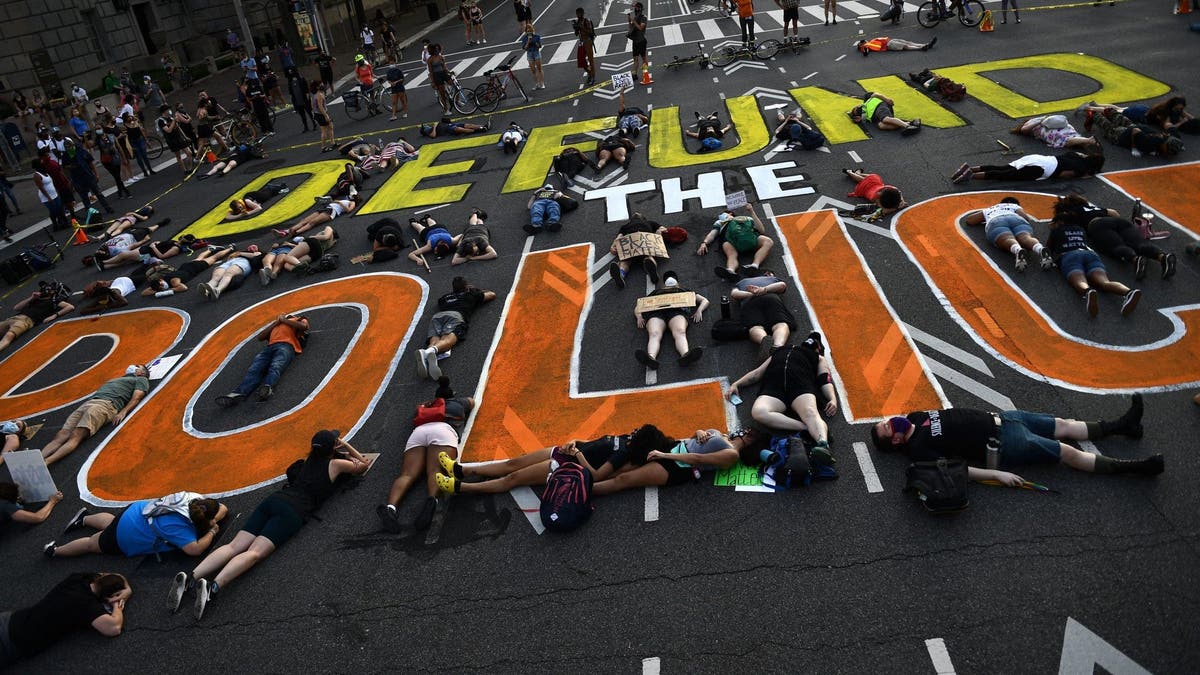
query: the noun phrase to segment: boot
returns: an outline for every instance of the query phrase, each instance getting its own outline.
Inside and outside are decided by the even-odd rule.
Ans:
[[[1150,457],[1138,460],[1122,460],[1105,457],[1097,457],[1095,469],[1095,473],[1155,476],[1164,472],[1164,458],[1160,453]]]
[[[1099,421],[1100,432],[1105,436],[1122,435],[1135,439],[1143,437],[1143,429],[1141,421],[1144,410],[1143,396],[1139,393],[1135,393],[1132,397],[1131,407],[1127,412],[1115,421]]]

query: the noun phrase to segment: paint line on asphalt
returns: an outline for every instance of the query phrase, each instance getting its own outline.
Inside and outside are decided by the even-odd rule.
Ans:
[[[541,535],[545,530],[540,518],[540,499],[532,489],[527,486],[520,486],[509,491],[514,500],[533,528],[536,534]]]
[[[869,493],[875,493],[882,492],[883,488],[871,458],[866,444],[862,442],[854,442],[852,446],[859,463],[867,489]]]
[[[990,377],[995,377],[982,359],[920,329],[906,323],[905,327],[914,340],[936,350],[942,354],[957,361],[962,364]]]
[[[642,671],[643,675],[660,675],[661,665],[661,659],[658,657],[650,657],[642,659]]]
[[[645,490],[644,520],[647,522],[654,522],[659,520],[659,495],[657,486],[647,486]]]
[[[863,163],[861,158],[856,151],[851,150],[847,152],[849,156],[854,162],[859,163]]]
[[[937,675],[955,675],[955,671],[949,655],[948,650],[942,637],[926,640],[925,644]]]
[[[937,377],[945,380],[965,390],[969,393],[991,404],[1001,410],[1012,410],[1016,407],[1009,398],[1001,393],[954,369],[933,359],[926,355],[925,359],[929,366],[930,372]]]

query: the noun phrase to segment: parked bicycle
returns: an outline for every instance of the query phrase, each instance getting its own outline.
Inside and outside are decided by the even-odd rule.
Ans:
[[[696,42],[698,53],[694,55],[686,57],[682,57],[674,55],[671,62],[664,65],[668,70],[676,70],[685,66],[694,64],[698,64],[700,69],[703,70],[710,68],[712,64],[708,54],[704,50],[704,45]]]
[[[801,52],[801,48],[811,44],[811,38],[807,37],[798,37],[794,36],[783,40],[772,39],[764,40],[759,46],[760,50],[769,51],[773,49],[773,54],[783,50],[787,50],[797,54]],[[771,58],[761,56],[758,58]]]
[[[249,109],[243,108],[213,125],[214,134],[223,137],[229,144],[248,143],[258,137],[259,130]]]
[[[711,61],[713,65],[719,68],[723,68],[737,59],[752,59],[767,60],[775,56],[781,46],[778,40],[767,40],[762,43],[746,45],[744,44],[727,46],[717,50],[713,55]]]
[[[445,86],[447,96],[453,109],[464,116],[475,112],[479,108],[474,91],[462,87],[455,74],[450,73],[450,80]]]
[[[498,66],[493,70],[488,70],[484,74],[489,80],[479,85],[473,92],[478,109],[488,113],[497,109],[503,99],[507,98],[507,87],[511,83],[521,95],[524,101],[528,102],[530,98],[516,76],[512,71],[512,65],[521,54],[520,51],[505,63]]]
[[[391,113],[393,109],[391,103],[391,85],[385,82],[374,86],[369,93],[363,94],[357,85],[342,94],[346,114],[353,120],[361,120],[384,112]]]
[[[957,16],[958,20],[963,26],[970,27],[977,26],[982,19],[985,10],[981,0],[953,0],[948,10],[943,11],[945,7],[944,0],[928,0],[919,6],[917,13],[918,22],[924,27],[931,28],[937,25],[941,22]]]

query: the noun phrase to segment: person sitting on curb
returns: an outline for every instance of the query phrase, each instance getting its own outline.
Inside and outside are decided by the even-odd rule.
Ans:
[[[352,213],[362,201],[357,192],[352,190],[348,198],[332,200],[328,203],[318,207],[316,211],[307,215],[294,225],[284,230],[275,229],[271,232],[284,239],[290,239],[316,227],[328,224],[340,216]]]
[[[739,279],[739,255],[753,253],[752,262],[741,267],[749,273],[756,273],[760,264],[766,259],[774,245],[773,240],[765,234],[765,228],[752,204],[747,203],[744,207],[749,216],[735,216],[732,210],[724,210],[714,222],[712,228],[698,247],[696,255],[706,255],[711,245],[720,242],[720,249],[725,257],[725,265],[714,268],[717,276],[727,281],[734,282]]]
[[[873,220],[891,215],[908,206],[901,191],[894,186],[885,183],[879,174],[862,172],[858,170],[842,169],[843,173],[857,183],[855,189],[847,194],[848,197],[856,197],[866,199],[879,208],[867,218]]]
[[[452,291],[440,297],[437,302],[439,311],[431,317],[427,335],[427,347],[416,350],[416,364],[418,376],[435,380],[441,377],[441,370],[438,361],[438,355],[449,352],[458,342],[466,339],[469,326],[469,319],[479,306],[497,298],[495,291],[476,289],[463,276],[457,276],[452,281]]]
[[[492,260],[498,257],[498,253],[490,242],[490,231],[485,223],[487,216],[486,212],[479,209],[473,209],[464,232],[456,237],[456,248],[451,260],[452,266],[474,261]]]
[[[787,307],[782,298],[787,289],[787,283],[769,270],[759,270],[758,276],[744,278],[737,282],[729,295],[740,303],[738,320],[748,329],[749,340],[761,347],[759,353],[763,361],[775,351],[788,343],[792,332],[798,327],[795,316]]]
[[[235,250],[228,246],[223,247],[209,246],[194,259],[176,268],[164,262],[153,265],[146,270],[147,286],[140,294],[144,296],[154,296],[159,293],[170,291],[170,294],[187,292],[187,282],[229,257]]]
[[[108,381],[70,414],[57,434],[41,451],[48,467],[69,455],[85,440],[96,433],[106,424],[119,425],[149,390],[148,369],[143,365],[129,365],[122,376]]]
[[[239,220],[257,215],[262,211],[265,203],[276,196],[289,193],[289,189],[285,184],[278,182],[268,182],[262,188],[245,193],[241,199],[231,200],[228,211],[224,218],[225,221]]]
[[[456,460],[459,455],[460,437],[455,425],[461,426],[475,406],[475,400],[469,397],[455,397],[448,378],[440,377],[435,397],[443,400],[445,404],[445,420],[428,422],[415,426],[405,443],[401,473],[393,482],[388,493],[387,502],[378,506],[376,512],[385,531],[398,534],[401,530],[397,508],[410,489],[424,474],[427,496],[413,524],[415,530],[422,531],[429,528],[439,504],[439,484],[436,479],[441,476],[439,458],[444,455]]]
[[[1066,116],[1062,115],[1047,115],[1032,118],[1011,129],[1009,133],[1035,138],[1053,149],[1072,148],[1084,148],[1098,146],[1098,142],[1095,138],[1083,136],[1071,125]]]
[[[64,529],[63,535],[85,527],[97,531],[93,535],[61,544],[53,540],[43,547],[43,554],[50,558],[76,557],[88,554],[122,555],[132,557],[162,553],[177,549],[190,556],[201,556],[212,544],[219,532],[218,522],[228,514],[228,508],[216,500],[205,498],[196,493],[180,492],[162,498],[136,501],[123,508],[118,514],[104,513],[91,514],[86,508],[80,509]]]
[[[631,456],[646,456],[646,462],[640,466],[595,482],[592,488],[592,496],[602,496],[633,488],[653,486],[673,486],[698,482],[705,473],[731,467],[743,457],[757,456],[770,440],[769,436],[752,429],[740,434],[727,436],[716,429],[697,430],[691,437],[677,440],[666,435],[654,425],[646,424],[635,431],[628,442]],[[587,456],[577,445],[573,454],[576,460],[594,475],[598,473],[588,462]]]
[[[548,477],[555,448],[543,448],[506,461],[464,465],[446,453],[439,453],[437,459],[445,473],[434,477],[442,491],[451,494],[494,494],[503,493],[520,486],[543,486]],[[608,435],[589,441],[571,440],[558,450],[573,456],[575,448],[584,454],[590,466],[599,467],[594,471],[593,480],[603,480],[627,468],[644,464],[645,457],[631,457],[628,446],[630,434],[616,436]],[[469,482],[466,478],[484,477],[483,481]]]
[[[448,116],[444,116],[435,124],[422,124],[419,128],[420,135],[424,137],[435,138],[442,136],[466,135],[489,131],[491,127],[490,121],[484,125],[478,125],[467,122],[455,122]]]
[[[951,177],[953,184],[976,180],[1037,181],[1053,178],[1069,179],[1095,175],[1103,169],[1105,158],[1101,152],[1090,150],[1086,152],[1074,150],[1054,155],[1025,155],[1004,165],[980,165],[974,166],[964,162]]]
[[[864,96],[863,103],[852,108],[848,113],[852,121],[860,123],[867,120],[882,130],[900,130],[902,135],[907,136],[915,134],[920,131],[922,125],[920,119],[906,121],[894,115],[894,101],[880,93],[870,92]]]
[[[246,251],[232,253],[230,257],[217,264],[208,282],[199,284],[198,288],[201,295],[207,299],[215,302],[227,289],[234,290],[240,287],[245,280],[262,268],[264,254],[260,252],[257,245],[250,245]]]
[[[1051,230],[1048,244],[1064,278],[1070,287],[1084,299],[1088,314],[1092,317],[1097,316],[1099,309],[1098,290],[1123,297],[1120,314],[1127,317],[1134,311],[1141,297],[1141,291],[1109,279],[1104,265],[1097,254],[1088,246],[1087,232],[1084,226],[1080,225],[1069,211],[1070,207],[1060,201],[1055,207],[1055,216],[1050,225]]]
[[[557,200],[563,196],[562,192],[554,188],[549,182],[542,187],[533,191],[527,206],[530,213],[530,223],[523,226],[524,231],[531,235],[539,234],[544,227],[551,232],[557,232],[561,230],[561,208]]]
[[[78,310],[81,315],[97,314],[105,311],[119,309],[128,305],[128,298],[134,294],[136,288],[132,280],[128,277],[118,277],[110,281],[105,280],[92,282],[86,286],[83,292],[84,297],[90,299],[90,304],[83,306]]]
[[[927,51],[935,45],[938,38],[934,36],[928,43],[920,43],[896,38],[884,37],[877,37],[869,39],[861,39],[852,44],[865,58],[872,52],[903,51],[910,51],[914,50]]]
[[[216,401],[219,406],[227,408],[234,406],[254,392],[258,401],[267,401],[273,396],[274,388],[284,371],[298,354],[302,353],[309,329],[309,321],[304,315],[282,314],[257,334],[256,340],[268,343],[254,358],[241,383],[230,393],[217,397]]]
[[[609,265],[608,271],[618,289],[624,289],[630,268],[633,262],[640,259],[643,268],[651,283],[655,284],[659,282],[656,259],[650,256],[635,256],[624,260],[613,260]],[[610,253],[615,257],[618,252],[618,241],[624,236],[640,232],[662,235],[666,232],[667,228],[647,219],[639,212],[635,212],[625,224],[620,227],[617,235],[610,247]]]
[[[35,326],[52,322],[69,314],[75,310],[75,306],[61,299],[57,284],[42,284],[39,289],[13,306],[14,315],[0,322],[0,352],[7,348],[17,338]]]
[[[646,350],[635,350],[634,356],[638,362],[650,369],[657,370],[659,366],[658,356],[661,346],[664,329],[669,329],[678,355],[678,363],[681,367],[691,365],[700,359],[704,351],[702,347],[689,348],[686,331],[690,323],[700,323],[703,319],[703,313],[710,303],[705,297],[697,293],[695,305],[691,307],[681,307],[653,310],[644,314],[635,308],[635,315],[638,329],[646,329],[648,334]],[[668,294],[688,292],[678,284],[678,275],[673,271],[668,271],[663,274],[662,287],[649,293],[647,297]]]
[[[997,481],[1008,486],[1020,486],[1024,479],[1009,471],[1025,465],[1040,463],[1061,463],[1084,472],[1102,474],[1158,475],[1164,471],[1164,458],[1160,453],[1138,460],[1118,459],[1082,451],[1062,441],[1096,440],[1114,435],[1121,435],[1137,439],[1143,436],[1141,421],[1144,406],[1141,394],[1134,394],[1130,409],[1116,421],[1084,421],[1019,410],[991,412],[962,408],[913,412],[878,422],[872,428],[872,439],[877,450],[884,452],[898,450],[913,461],[934,461],[944,458],[961,458],[969,464],[968,478],[977,481]]]
[[[181,571],[175,575],[168,593],[168,606],[173,612],[178,610],[184,595],[189,589],[195,591],[194,618],[200,620],[210,602],[231,583],[254,567],[293,537],[320,506],[334,493],[338,478],[344,475],[363,475],[372,464],[340,435],[339,430],[320,430],[311,439],[311,449],[306,458],[295,462],[286,470],[287,482],[283,488],[268,495],[255,509],[231,542],[212,551],[189,573]]]
[[[0,639],[0,669],[9,666],[24,658],[32,657],[44,651],[74,631],[90,627],[105,637],[117,637],[122,633],[126,603],[133,593],[124,575],[110,573],[73,573],[53,588],[40,600],[32,606],[4,613],[6,617]]]
[[[971,211],[964,216],[963,222],[968,225],[984,225],[986,238],[999,250],[1008,252],[1014,256],[1016,271],[1025,271],[1029,261],[1029,253],[1039,257],[1041,270],[1051,269],[1054,264],[1050,250],[1041,243],[1033,234],[1033,225],[1039,222],[1023,210],[1017,198],[1010,196],[1004,198],[996,205],[980,210]]]
[[[727,392],[728,400],[738,395],[741,387],[761,382],[761,388],[753,404],[751,414],[755,421],[771,430],[792,433],[807,431],[816,443],[811,452],[814,458],[826,464],[836,463],[829,446],[828,427],[822,415],[829,418],[838,410],[837,398],[820,333],[813,332],[802,344],[784,346],[777,349],[758,367],[734,381]],[[818,392],[826,402],[822,409],[818,408]]]

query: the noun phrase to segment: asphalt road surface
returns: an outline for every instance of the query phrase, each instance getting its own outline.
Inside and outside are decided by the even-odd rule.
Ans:
[[[1144,439],[1103,439],[1091,449],[1120,458],[1163,453],[1166,473],[1152,479],[1086,475],[1061,466],[1035,466],[1020,473],[1057,494],[972,485],[970,509],[956,516],[931,518],[902,491],[905,460],[869,451],[869,422],[883,414],[862,401],[897,391],[892,377],[846,400],[830,423],[841,479],[780,495],[701,485],[625,493],[602,499],[587,526],[570,535],[539,534],[513,496],[451,498],[432,534],[410,528],[425,492],[419,484],[401,507],[402,535],[383,533],[374,512],[400,468],[412,407],[432,393],[431,383],[414,378],[412,354],[439,297],[458,273],[501,297],[474,315],[470,337],[443,363],[459,391],[484,395],[485,371],[502,316],[519,313],[511,294],[526,255],[590,242],[602,263],[623,206],[691,234],[668,265],[715,304],[690,339],[708,349],[694,367],[677,367],[669,344],[656,377],[631,357],[644,338],[629,315],[644,281],[639,270],[619,293],[601,263],[593,265],[583,328],[574,336],[577,393],[661,391],[641,408],[641,421],[665,424],[693,400],[671,388],[686,382],[736,378],[756,365],[752,346],[714,343],[707,334],[728,285],[711,273],[717,258],[691,255],[718,211],[692,198],[671,214],[666,190],[695,190],[700,174],[718,172],[726,194],[747,189],[777,242],[785,215],[852,201],[842,167],[866,168],[902,188],[909,204],[982,189],[1074,191],[1125,213],[1130,198],[1104,179],[956,186],[946,178],[961,163],[1004,163],[996,138],[1028,154],[1044,146],[1006,133],[1017,122],[1004,110],[1014,97],[969,89],[965,102],[942,105],[962,122],[908,137],[869,128],[868,139],[835,144],[826,152],[786,152],[770,141],[754,152],[715,162],[671,139],[652,167],[646,131],[627,171],[584,172],[562,232],[528,239],[522,229],[530,189],[506,190],[505,183],[531,173],[491,144],[448,151],[433,164],[466,163],[455,174],[423,176],[421,190],[471,186],[454,199],[339,219],[341,267],[324,277],[282,277],[265,289],[254,280],[212,304],[193,291],[161,301],[135,298],[130,309],[167,305],[187,314],[186,333],[166,354],[189,354],[241,310],[308,283],[374,272],[403,272],[427,284],[428,301],[416,317],[383,311],[390,332],[415,331],[398,356],[359,366],[364,388],[387,374],[368,411],[346,411],[355,446],[384,454],[365,479],[333,497],[292,541],[220,594],[201,622],[164,609],[168,580],[193,563],[184,557],[44,559],[40,551],[80,505],[84,463],[113,431],[108,428],[50,471],[67,498],[41,527],[11,527],[0,546],[6,561],[0,607],[25,607],[71,571],[106,570],[129,575],[134,591],[121,638],[79,635],[22,664],[13,672],[304,672],[1049,672],[1090,672],[1093,661],[1112,673],[1196,671],[1200,581],[1197,527],[1196,388],[1194,326],[1165,309],[1195,305],[1200,267],[1182,252],[1196,225],[1155,221],[1173,234],[1162,243],[1180,256],[1177,276],[1164,282],[1152,263],[1138,312],[1122,319],[1111,297],[1093,320],[1055,272],[1012,273],[1011,259],[988,246],[977,227],[964,235],[1029,304],[1028,323],[1051,322],[1038,340],[1075,345],[1049,372],[1034,372],[1016,351],[999,358],[964,309],[947,310],[956,289],[935,281],[960,261],[912,226],[840,220],[840,251],[870,271],[878,293],[845,258],[813,258],[811,230],[774,249],[766,266],[800,277],[805,290],[787,296],[805,335],[816,322],[827,335],[872,331],[869,306],[887,307],[914,350],[935,394],[948,405],[989,409],[1013,407],[1087,420],[1120,416],[1133,390],[1147,389]],[[819,5],[800,9],[808,48],[728,70],[663,69],[669,59],[736,39],[737,23],[706,4],[651,2],[649,39],[654,84],[627,93],[627,104],[655,110],[675,105],[682,125],[746,95],[769,122],[791,91],[811,86],[854,97],[871,78],[1050,54],[1073,70],[1068,54],[1084,54],[1121,67],[1110,84],[1161,82],[1165,89],[1112,102],[1160,99],[1165,91],[1200,100],[1192,66],[1199,54],[1185,17],[1131,2],[1029,8],[988,34],[950,24],[921,29],[910,8],[899,27],[879,24],[880,2],[840,3],[838,25],[822,27]],[[235,384],[254,351],[243,346],[190,403],[195,429],[208,434],[240,429],[294,410],[346,356],[360,314],[343,306],[310,311],[315,337],[268,402],[221,411],[212,399]],[[499,259],[455,268],[435,260],[430,274],[405,260],[370,267],[349,264],[374,219],[429,213],[459,232],[473,206],[486,209]],[[612,85],[582,91],[569,25],[574,4],[535,5],[549,86],[528,104],[510,97],[492,117],[494,132],[511,120],[533,130],[613,115]],[[136,186],[139,195],[166,192],[155,204],[175,233],[234,196],[260,172],[329,159],[290,113],[281,113],[268,158],[213,180],[175,185],[175,166]],[[486,2],[488,44],[466,48],[456,22],[431,32],[468,86],[516,52],[517,27],[507,3]],[[338,137],[390,138],[401,134],[431,153],[413,126],[439,116],[418,62],[407,62],[410,116],[395,123],[381,115],[356,123],[332,106]],[[1036,102],[1090,96],[1104,73],[1054,71],[1032,58],[1029,66],[1000,71],[991,80]],[[587,7],[601,37],[598,80],[629,69],[623,2]],[[103,358],[112,344],[98,337],[71,347],[5,397],[55,384]],[[518,372],[492,372],[488,387],[548,377],[559,351],[533,352]],[[1175,159],[1137,158],[1106,143],[1107,172],[1194,161],[1197,143],[1185,136],[1189,148]],[[859,56],[850,42],[877,34],[937,44],[933,49]],[[865,361],[889,357],[829,340],[840,384]],[[82,247],[70,249],[52,274],[77,290],[98,275],[79,265]],[[421,202],[376,173],[364,192],[394,205]],[[314,429],[302,419],[273,435],[299,458]],[[774,174],[798,179],[779,188],[803,193],[767,199],[761,166],[790,162]],[[47,424],[27,447],[41,447],[74,407],[64,404],[31,418]],[[273,486],[224,497],[241,523]],[[272,234],[251,220],[253,229],[208,237],[221,243],[268,244]],[[521,402],[535,431],[558,414],[554,400]],[[759,2],[759,39],[779,36],[778,8]],[[219,451],[251,463],[264,447],[230,438]],[[485,439],[504,430],[475,424],[466,453]],[[595,197],[647,181],[651,187],[608,202]],[[1131,267],[1108,261],[1114,279],[1132,282]],[[753,123],[731,131],[729,148],[754,131]],[[1083,347],[1127,356],[1117,367]],[[131,466],[125,488],[136,493],[141,469]],[[808,114],[836,109],[807,98]],[[29,335],[4,355],[10,368]],[[734,413],[748,423],[749,402]],[[596,140],[580,130],[569,142]],[[542,324],[528,334],[565,329]],[[10,308],[28,286],[3,300]],[[182,368],[213,367],[187,359]]]

